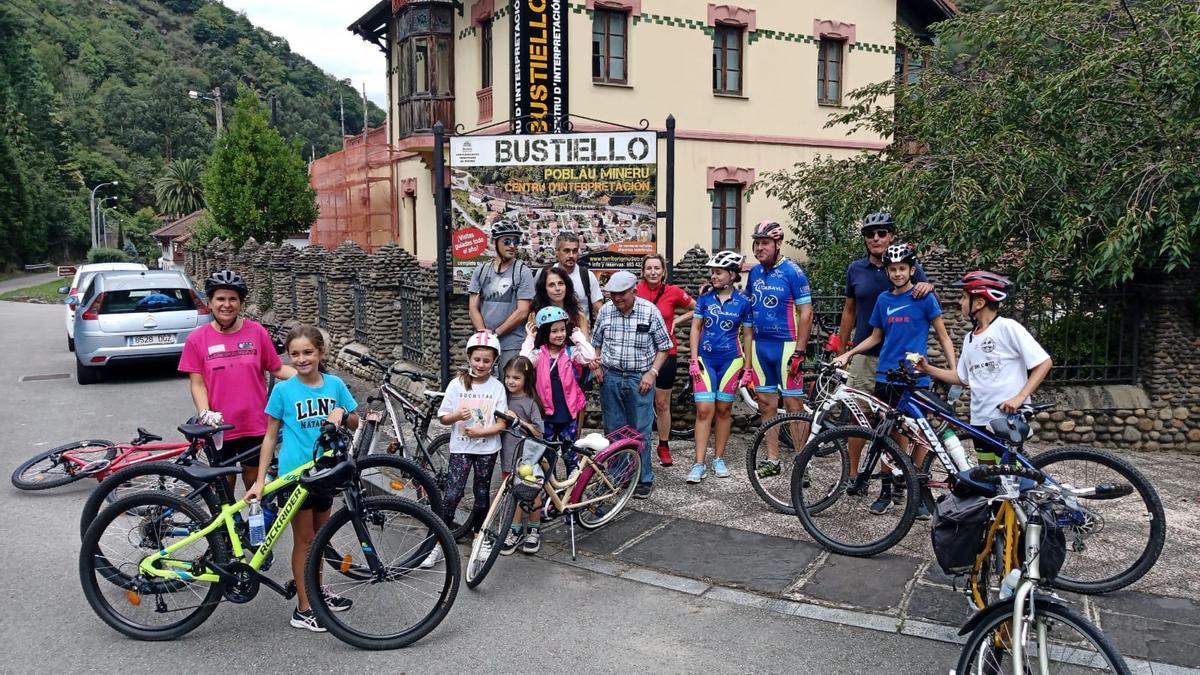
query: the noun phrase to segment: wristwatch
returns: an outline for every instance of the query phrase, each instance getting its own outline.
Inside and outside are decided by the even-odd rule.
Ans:
[[[660,374],[658,369],[651,367],[649,370],[649,372],[653,373],[656,377]]]

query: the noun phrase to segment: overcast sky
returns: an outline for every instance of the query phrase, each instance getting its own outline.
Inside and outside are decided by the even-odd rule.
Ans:
[[[381,107],[386,107],[386,56],[375,46],[345,29],[373,6],[377,0],[220,0],[230,9],[244,13],[252,23],[286,39],[292,51],[302,55],[338,79],[349,78],[360,92],[365,82],[368,98]]]

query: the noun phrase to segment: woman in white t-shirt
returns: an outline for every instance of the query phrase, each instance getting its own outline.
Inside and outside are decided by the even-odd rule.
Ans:
[[[1000,304],[1009,296],[1012,283],[1004,277],[987,271],[968,272],[956,286],[961,287],[960,310],[972,319],[973,330],[965,336],[956,370],[937,368],[923,359],[915,368],[947,384],[968,385],[971,389],[970,423],[983,432],[991,420],[1016,412],[1042,383],[1052,367],[1051,357],[1018,321],[999,316]],[[975,450],[979,463],[995,463],[999,460],[994,453]]]

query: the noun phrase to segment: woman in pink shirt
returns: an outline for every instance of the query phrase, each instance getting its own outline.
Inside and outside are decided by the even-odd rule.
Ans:
[[[224,444],[211,461],[225,464],[244,452],[262,444],[266,428],[266,408],[267,391],[264,373],[269,373],[279,380],[289,380],[295,373],[294,369],[281,363],[270,336],[262,325],[242,317],[240,313],[249,288],[234,270],[216,271],[205,280],[205,290],[214,321],[192,332],[186,341],[178,369],[189,374],[191,395],[198,414],[204,423],[215,424],[223,422],[235,427],[224,433]],[[258,454],[254,453],[242,462],[244,485],[248,488],[257,477]]]
[[[662,315],[671,339],[669,354],[657,377],[654,400],[657,430],[659,438],[657,452],[662,466],[671,466],[673,462],[668,443],[671,426],[671,396],[677,368],[677,339],[674,332],[677,325],[689,325],[696,302],[686,291],[665,281],[666,268],[665,259],[661,254],[651,254],[642,260],[642,280],[636,285],[636,295],[656,305]],[[684,310],[683,314],[675,315],[678,310]]]

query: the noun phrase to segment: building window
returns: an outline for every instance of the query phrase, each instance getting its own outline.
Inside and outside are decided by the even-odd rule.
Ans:
[[[740,95],[742,91],[742,43],[743,29],[739,27],[719,25],[714,30],[713,69],[713,92],[720,94]]]
[[[818,56],[817,97],[818,103],[824,105],[841,105],[844,52],[845,41],[825,38],[821,38],[818,46],[819,52]]]
[[[480,26],[480,33],[481,41],[480,45],[481,55],[481,89],[492,87],[493,69],[493,56],[492,51],[493,47],[492,34],[493,22],[489,20],[484,22]]]
[[[922,61],[919,53],[911,51],[903,45],[897,44],[896,50],[895,78],[897,83],[902,84],[910,84],[919,80],[922,68]]]
[[[742,186],[734,184],[715,184],[710,192],[712,201],[712,251],[727,249],[736,250],[740,247],[741,233],[741,206]]]
[[[592,53],[592,76],[594,82],[625,84],[627,80],[627,14],[623,12],[597,10],[593,12]]]
[[[454,125],[453,106],[453,8],[436,6],[408,4],[396,17],[397,50],[399,55],[400,86],[398,106],[400,115],[400,137],[430,130],[438,120],[451,129]]]

